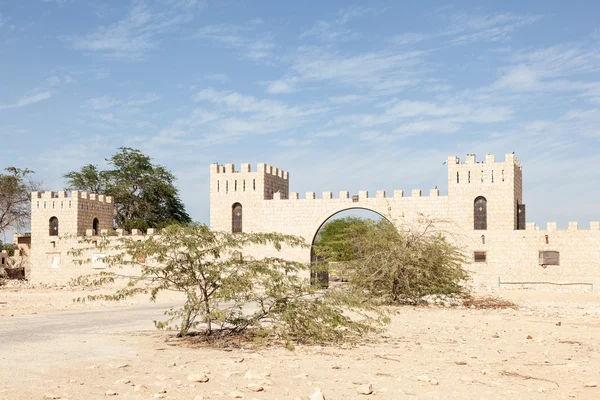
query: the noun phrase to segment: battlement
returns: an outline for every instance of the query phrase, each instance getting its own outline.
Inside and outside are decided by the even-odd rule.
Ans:
[[[239,170],[236,170],[234,164],[227,164],[223,165],[217,164],[211,164],[210,170],[211,174],[232,173],[240,173],[240,174],[257,172],[275,176],[285,180],[289,180],[289,173],[283,170],[264,163],[258,163],[257,166],[256,171],[252,171],[251,165],[248,163],[242,163]]]
[[[288,199],[281,198],[280,192],[274,193],[273,200],[346,200],[354,202],[358,202],[365,199],[382,199],[389,198],[387,195],[385,190],[377,190],[374,197],[369,197],[369,191],[361,190],[358,195],[350,196],[350,191],[340,191],[338,196],[335,198],[332,192],[322,192],[322,196],[318,198],[315,192],[306,192],[303,198],[300,197],[300,193],[296,192],[290,192]],[[440,197],[439,189],[435,188],[436,189],[430,189],[429,196],[423,196],[423,191],[420,189],[413,189],[411,192],[411,196],[404,196],[404,190],[395,190],[391,198],[397,199],[404,198],[408,199],[413,198],[435,198]]]
[[[557,222],[547,222],[546,229],[542,229],[533,222],[528,222],[526,225],[526,230],[543,231],[551,232],[562,231],[576,231],[580,230],[591,231],[600,231],[600,221],[591,221],[589,224],[589,228],[580,228],[578,222],[572,221],[568,223],[568,229],[557,229]]]
[[[448,157],[448,166],[458,165],[497,164],[506,164],[515,165],[518,169],[522,169],[522,165],[514,153],[506,154],[504,161],[497,162],[494,154],[487,154],[484,161],[478,162],[475,154],[467,154],[465,162],[461,162],[459,158],[455,156]]]
[[[81,199],[95,201],[102,203],[111,204],[113,203],[113,198],[109,196],[102,195],[90,193],[83,191],[70,191],[72,192],[62,191],[55,192],[49,191],[43,192],[31,192],[31,200],[48,199],[63,199],[70,200]]]

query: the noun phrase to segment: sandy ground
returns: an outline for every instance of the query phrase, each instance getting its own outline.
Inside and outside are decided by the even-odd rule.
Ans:
[[[27,366],[33,373],[7,374],[21,362],[0,351],[4,364],[0,368],[0,399],[42,399],[46,398],[77,399],[226,399],[235,397],[249,399],[308,399],[319,387],[326,399],[444,399],[448,398],[467,399],[600,399],[600,293],[555,293],[521,290],[495,292],[519,304],[520,309],[490,310],[430,307],[401,307],[384,334],[356,348],[319,347],[299,347],[294,351],[277,348],[236,350],[228,351],[184,346],[167,333],[150,330],[87,336],[81,349],[91,346],[110,349],[103,355],[47,364],[32,357]],[[0,318],[62,310],[74,310],[113,306],[108,303],[77,304],[70,301],[85,292],[77,289],[37,288],[0,288]],[[372,385],[373,393],[368,395],[359,394],[357,390],[364,384]],[[208,383],[194,381],[203,376],[208,377]],[[130,303],[141,303],[147,300],[138,297]],[[66,345],[73,339],[65,337]]]

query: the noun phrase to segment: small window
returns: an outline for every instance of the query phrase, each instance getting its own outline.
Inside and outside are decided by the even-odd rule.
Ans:
[[[220,183],[221,182],[217,181],[217,192],[221,191],[220,190]]]
[[[49,235],[52,236],[58,236],[59,234],[59,222],[57,217],[51,217],[49,221]]]
[[[93,235],[98,235],[99,233],[99,222],[98,218],[94,218],[93,223],[93,228],[92,226],[93,231]]]
[[[238,233],[242,232],[242,205],[239,203],[235,203],[232,207],[232,232],[234,233]]]
[[[545,235],[545,244],[549,244],[549,236],[547,235]]]
[[[483,263],[487,262],[487,258],[486,251],[475,251],[474,254],[474,262],[479,263]]]
[[[487,202],[486,197],[480,196],[475,199],[474,204],[474,230],[487,230]]]
[[[550,265],[559,265],[559,252],[557,251],[540,251],[539,254],[539,265],[545,266]]]
[[[485,235],[481,235],[482,244],[485,244]]]

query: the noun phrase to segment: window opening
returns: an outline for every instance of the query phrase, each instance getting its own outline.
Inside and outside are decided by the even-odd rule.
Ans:
[[[97,235],[99,232],[99,222],[98,218],[94,218],[93,223],[93,228],[92,226],[93,231],[93,235]]]
[[[539,254],[539,263],[541,266],[554,265],[559,265],[559,260],[560,256],[558,251],[540,251]]]
[[[57,217],[51,217],[49,221],[49,235],[52,236],[58,236],[59,232],[59,222]]]
[[[486,251],[475,251],[474,254],[474,262],[479,263],[485,263],[487,260],[487,256]]]
[[[474,230],[487,230],[487,202],[486,197],[480,196],[475,199],[474,204]]]
[[[242,205],[239,203],[235,203],[232,207],[232,232],[234,233],[238,233],[242,232]]]

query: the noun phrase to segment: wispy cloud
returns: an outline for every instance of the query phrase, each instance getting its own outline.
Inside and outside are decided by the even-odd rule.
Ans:
[[[95,32],[85,35],[73,36],[64,38],[71,42],[75,49],[96,53],[112,57],[131,59],[141,59],[150,51],[156,47],[159,41],[159,35],[174,30],[180,25],[192,20],[195,12],[203,3],[197,0],[169,0],[165,2],[150,3],[140,0],[134,0],[132,8],[126,17],[108,26],[101,26]]]
[[[19,108],[37,103],[48,99],[52,97],[52,93],[49,91],[45,91],[37,93],[31,95],[23,96],[13,103],[4,104],[0,104],[0,110],[6,109],[10,109]]]
[[[90,108],[97,110],[103,110],[119,106],[134,107],[140,106],[152,103],[159,100],[160,96],[154,93],[149,93],[140,98],[118,99],[113,98],[105,96],[101,97],[92,98],[86,101],[86,105]]]
[[[312,28],[301,34],[299,38],[309,38],[313,37],[324,42],[333,42],[339,40],[347,40],[361,35],[347,27],[348,23],[354,20],[368,16],[377,14],[383,11],[379,9],[359,7],[352,7],[339,10],[336,15],[332,20],[322,20],[316,21]]]
[[[448,11],[444,10],[438,13],[438,14],[447,25],[441,32],[442,35],[450,37],[450,43],[458,45],[462,45],[478,41],[490,41],[494,42],[509,39],[514,32],[518,29],[538,22],[542,17],[539,15],[534,15],[507,13],[480,13]]]
[[[212,42],[232,48],[236,49],[241,57],[256,61],[264,60],[271,55],[276,46],[272,34],[265,32],[259,32],[257,28],[263,24],[262,20],[254,19],[245,24],[237,25],[228,24],[210,25],[205,26],[196,32],[195,38]]]

